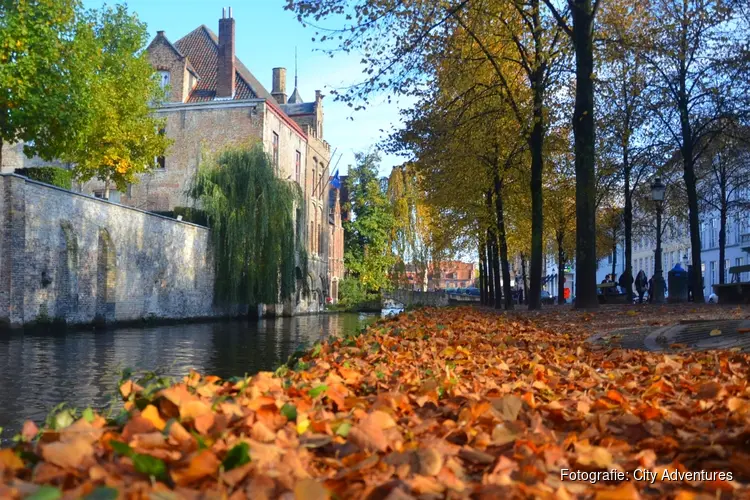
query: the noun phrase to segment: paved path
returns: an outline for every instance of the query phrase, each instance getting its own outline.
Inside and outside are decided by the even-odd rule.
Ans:
[[[688,320],[665,326],[644,326],[621,328],[593,335],[587,340],[597,345],[635,349],[644,349],[652,351],[672,351],[684,349],[704,350],[719,349],[735,349],[750,352],[750,320],[718,320]]]

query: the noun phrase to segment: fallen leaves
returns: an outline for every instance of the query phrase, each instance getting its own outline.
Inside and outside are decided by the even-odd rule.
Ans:
[[[365,333],[321,344],[300,360],[301,369],[226,381],[192,372],[182,382],[154,390],[129,380],[119,387],[128,411],[125,421],[107,421],[90,411],[74,422],[70,415],[43,432],[28,421],[15,448],[0,449],[0,496],[14,499],[34,494],[39,498],[111,498],[116,489],[125,498],[209,498],[214,491],[229,499],[282,497],[309,500],[364,497],[397,500],[425,496],[492,498],[590,498],[617,500],[653,495],[684,499],[746,492],[750,476],[750,391],[748,355],[726,351],[707,353],[684,351],[668,355],[593,346],[581,342],[590,326],[606,319],[607,315],[539,316],[539,323],[471,308],[421,310],[378,321]],[[597,484],[559,480],[561,468],[595,471],[620,470],[732,471],[732,481],[628,481]],[[637,320],[646,323],[663,321],[639,311]],[[629,322],[636,315],[621,314]]]

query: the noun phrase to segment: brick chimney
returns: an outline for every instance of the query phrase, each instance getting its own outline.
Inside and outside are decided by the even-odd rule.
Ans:
[[[219,34],[217,68],[217,98],[233,98],[235,89],[235,22],[232,16],[232,8],[229,6],[227,18],[226,14],[226,10],[222,8],[222,17],[219,22]]]
[[[286,83],[286,69],[279,67],[277,68],[273,68],[272,73],[272,95],[279,104],[287,104]]]

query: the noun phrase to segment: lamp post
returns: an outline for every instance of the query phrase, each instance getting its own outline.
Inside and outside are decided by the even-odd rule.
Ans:
[[[662,212],[666,186],[662,183],[660,178],[656,178],[651,185],[651,199],[655,202],[657,217],[657,232],[656,239],[655,262],[653,281],[653,294],[652,303],[664,303],[664,281],[662,265],[661,232],[662,232],[661,221]]]

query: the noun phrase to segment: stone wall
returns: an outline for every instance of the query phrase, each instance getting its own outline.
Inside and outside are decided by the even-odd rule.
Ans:
[[[449,300],[448,295],[444,292],[426,292],[406,290],[395,290],[383,293],[383,300],[391,300],[397,303],[401,304],[405,307],[416,306],[422,306],[441,307],[449,305]]]
[[[213,306],[213,266],[209,252],[209,231],[203,227],[158,216],[146,212],[60,189],[13,175],[0,175],[0,323],[19,326],[38,321],[60,320],[74,324],[139,320],[152,318],[181,319],[230,315],[232,311],[219,310]]]

